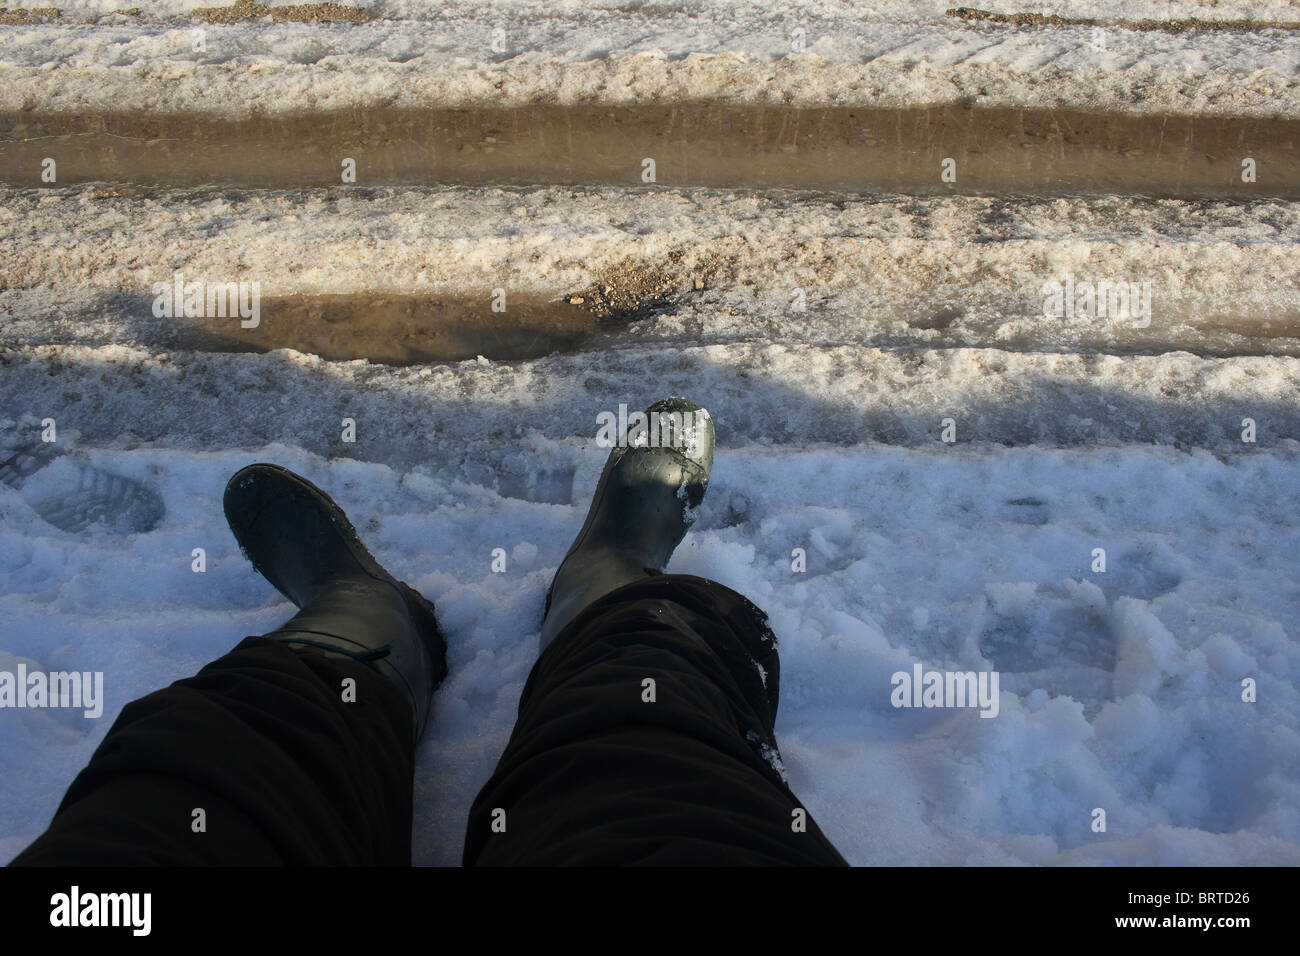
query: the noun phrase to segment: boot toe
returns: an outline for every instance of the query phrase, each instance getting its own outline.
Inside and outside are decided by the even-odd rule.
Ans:
[[[238,471],[228,483],[223,502],[228,523],[244,554],[261,574],[300,608],[325,581],[348,576],[376,577],[377,566],[361,544],[344,512],[321,490],[297,474],[274,464],[258,463]]]

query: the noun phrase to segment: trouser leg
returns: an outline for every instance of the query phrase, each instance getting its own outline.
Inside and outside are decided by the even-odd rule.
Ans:
[[[690,576],[656,575],[613,591],[578,616],[544,651],[523,690],[516,727],[499,764],[471,808],[464,860],[469,865],[655,864],[672,865],[844,865],[844,861],[784,781],[773,731],[779,674],[775,643],[763,614],[742,596],[716,583]]]
[[[414,741],[410,703],[394,685],[365,664],[253,636],[194,676],[128,704],[67,792],[47,831],[14,859],[13,865],[407,865],[410,861]]]

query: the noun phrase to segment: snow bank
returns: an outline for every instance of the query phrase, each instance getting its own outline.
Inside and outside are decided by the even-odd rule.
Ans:
[[[1088,350],[1185,350],[1211,354],[1300,353],[1300,204],[1270,201],[1243,203],[1108,198],[1010,199],[975,197],[838,196],[781,191],[753,194],[707,189],[484,188],[167,192],[142,196],[118,189],[0,190],[0,290],[0,319],[9,344],[135,342],[144,337],[161,348],[176,331],[151,319],[152,287],[180,272],[188,280],[260,283],[263,296],[370,292],[445,295],[487,301],[495,289],[558,300],[632,269],[660,273],[679,291],[668,314],[638,327],[635,334],[678,342],[723,343],[751,339],[804,342]],[[1149,319],[1045,315],[1045,282],[1145,282],[1151,295]]]
[[[188,16],[211,1],[143,4],[141,17],[107,17],[97,25],[74,22],[106,11],[103,3],[73,4],[58,22],[0,29],[0,110],[187,111],[229,115],[388,106],[609,102],[640,103],[698,99],[816,105],[902,106],[972,100],[987,104],[1268,116],[1298,113],[1300,47],[1288,31],[1171,33],[1134,31],[1111,26],[1027,27],[973,23],[943,16],[948,4],[811,5],[707,3],[656,6],[649,13],[636,4],[601,6],[546,3],[366,5],[382,17],[413,17],[338,24],[261,23],[201,24]],[[1183,2],[1143,5],[1142,15],[1295,20],[1288,4]],[[1132,16],[1128,4],[1101,2],[1093,4],[1034,4],[1034,10],[1076,16]],[[995,10],[1018,7],[1003,1]]]

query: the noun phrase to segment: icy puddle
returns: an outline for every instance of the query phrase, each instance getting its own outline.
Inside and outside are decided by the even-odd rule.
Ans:
[[[351,111],[228,119],[203,115],[12,113],[0,115],[0,181],[21,187],[103,181],[165,186],[220,184],[261,187],[459,183],[703,186],[1053,195],[1098,192],[1177,196],[1300,198],[1300,120],[1086,113],[1072,110],[996,109],[956,105],[906,109],[784,108],[699,103],[667,106],[533,106],[522,108]],[[1248,166],[1254,181],[1242,182]]]
[[[637,312],[649,322],[599,318],[583,306],[560,300],[511,303],[508,313],[494,313],[481,301],[415,296],[346,295],[264,297],[258,327],[242,328],[239,318],[179,318],[165,336],[144,336],[145,341],[163,347],[215,352],[264,352],[285,347],[331,360],[363,359],[393,367],[484,358],[512,362],[583,351],[616,343],[649,345],[720,344],[753,339],[756,333],[728,334],[727,319],[667,301],[663,307],[695,320],[696,333],[684,334],[680,322],[653,322],[656,309],[652,303]],[[899,322],[877,323],[840,313],[783,325],[784,340],[819,347],[841,346],[894,349],[992,349],[1013,352],[1059,352],[1118,356],[1182,351],[1205,358],[1300,355],[1300,312],[1292,310],[1271,319],[1246,314],[1208,318],[1163,316],[1160,325],[1139,329],[1126,322],[1099,323],[1098,328],[1063,330],[1061,321],[1037,316],[939,324],[913,318],[899,332]],[[139,339],[126,330],[114,338],[115,344],[136,345]]]
[[[503,311],[494,313],[490,296],[475,300],[409,295],[338,294],[261,297],[257,318],[207,317],[177,319],[180,346],[208,351],[259,352],[288,348],[333,360],[367,359],[373,362],[398,366],[472,359],[478,356],[504,361],[540,358],[555,352],[574,352],[602,331],[602,322],[581,304],[512,297]]]

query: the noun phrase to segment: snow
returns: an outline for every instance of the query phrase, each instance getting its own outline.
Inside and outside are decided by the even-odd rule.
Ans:
[[[783,655],[778,741],[791,786],[853,863],[1299,862],[1296,646],[1287,634],[1300,596],[1293,558],[1299,551],[1300,443],[1224,457],[1145,446],[1057,449],[984,446],[769,448],[724,439],[699,519],[669,569],[709,576],[740,590],[769,612]],[[414,855],[420,864],[456,864],[467,807],[499,757],[534,656],[545,589],[582,518],[605,452],[588,439],[512,446],[507,454],[541,476],[562,456],[573,461],[572,502],[528,501],[440,473],[437,462],[406,471],[344,458],[325,460],[288,445],[206,451],[90,449],[65,456],[149,482],[163,496],[167,518],[147,535],[64,534],[43,523],[22,492],[0,487],[2,587],[7,652],[50,669],[105,670],[108,703],[102,721],[70,719],[60,711],[6,712],[0,855],[11,855],[33,838],[124,702],[190,673],[244,636],[273,629],[292,609],[242,558],[221,517],[220,494],[228,475],[253,460],[279,461],[321,484],[344,506],[381,562],[434,600],[449,643],[450,677],[435,696],[431,728],[418,754]],[[928,669],[996,669],[1001,675],[1000,716],[987,721],[968,711],[894,710],[889,675],[918,661]],[[1260,684],[1257,704],[1239,699],[1246,676]],[[1095,806],[1108,811],[1106,834],[1088,828]],[[791,572],[791,549],[807,549],[807,572]],[[1108,550],[1107,571],[1089,571],[1095,546]],[[195,546],[207,550],[207,572],[190,571]],[[509,554],[504,574],[490,571],[495,547]],[[739,494],[749,503],[741,520],[730,505]]]
[[[1295,112],[1300,100],[1300,45],[1289,31],[1171,33],[1127,30],[1116,26],[1026,27],[972,23],[944,16],[949,3],[807,4],[700,2],[641,6],[539,3],[363,4],[384,19],[360,23],[270,23],[202,24],[189,16],[196,7],[219,5],[215,0],[141,4],[141,16],[82,23],[106,14],[104,3],[72,4],[58,23],[0,28],[0,110],[191,111],[228,115],[384,106],[417,108],[476,104],[675,102],[683,99],[888,107],[976,100],[988,104],[1271,116]],[[1297,21],[1294,4],[1193,2],[1141,4],[1137,18],[1187,17]],[[1130,3],[1102,2],[1033,4],[1034,11],[1076,17],[1133,17]],[[984,8],[1013,12],[1021,5],[1006,1]],[[495,30],[505,31],[502,43],[492,47]]]

